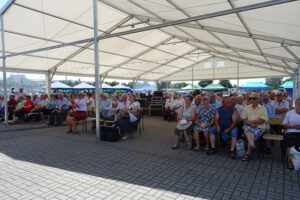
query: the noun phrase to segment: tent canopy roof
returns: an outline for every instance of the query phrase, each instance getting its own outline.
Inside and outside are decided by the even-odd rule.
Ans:
[[[197,90],[202,89],[202,87],[196,84],[191,85],[193,84],[189,84],[185,87],[181,88],[183,90],[193,90],[191,89]]]
[[[265,83],[259,82],[247,82],[244,86],[240,86],[240,89],[261,89],[265,90],[269,89],[269,86],[264,84]]]
[[[89,84],[83,82],[81,83],[80,83],[72,88],[75,89],[79,89],[77,90],[83,89],[81,90],[85,89],[89,89],[91,90],[95,89],[95,86],[93,86]]]
[[[73,88],[69,86],[60,82],[53,82],[51,85],[51,89],[54,90],[59,90],[62,89],[60,90],[67,89],[71,89]]]
[[[298,61],[296,57],[300,57],[300,20],[300,1],[286,3],[235,13],[202,19],[197,21],[126,35],[99,40],[100,74],[109,78],[133,80],[164,81],[175,81],[249,78],[290,76],[298,66]],[[93,16],[92,1],[56,0],[16,0],[4,14],[5,43],[7,55],[66,43],[93,37]],[[99,26],[98,35],[102,36],[137,29],[168,22],[232,9],[259,3],[270,4],[270,1],[262,0],[227,1],[221,0],[208,1],[186,0],[151,1],[145,0],[98,0]],[[94,76],[93,42],[88,42],[55,49],[7,58],[7,71],[14,72],[45,73],[54,72],[59,75]]]
[[[293,81],[286,81],[285,83],[280,86],[280,87],[285,88],[293,88]]]
[[[113,87],[113,88],[118,89],[132,89],[128,87],[121,84],[119,84],[114,86]]]
[[[211,84],[207,85],[207,86],[202,89],[204,90],[225,90],[226,88],[219,84]]]

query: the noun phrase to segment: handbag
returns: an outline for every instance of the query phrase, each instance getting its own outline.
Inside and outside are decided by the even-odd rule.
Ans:
[[[137,121],[137,117],[133,114],[129,113],[130,119],[131,124],[132,123]]]

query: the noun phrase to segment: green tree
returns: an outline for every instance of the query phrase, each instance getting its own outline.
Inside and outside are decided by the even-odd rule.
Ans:
[[[282,78],[269,78],[267,79],[266,80],[266,85],[270,86],[271,90],[278,89],[279,86],[283,83]]]
[[[163,89],[167,89],[171,87],[171,82],[158,82],[158,88],[159,90]]]
[[[179,82],[181,83],[177,83],[171,84],[171,88],[175,89],[179,89],[187,86],[188,84],[184,82]]]
[[[222,85],[224,87],[229,88],[233,88],[233,87],[229,80],[220,80],[218,84]]]
[[[199,85],[203,88],[207,86],[208,85],[213,83],[213,80],[204,80],[206,81],[202,81],[198,82],[198,86]]]
[[[104,82],[107,84],[113,87],[114,86],[118,85],[119,83],[120,82],[113,81],[111,82]]]
[[[130,82],[122,84],[124,85],[132,89],[133,89],[133,82]]]

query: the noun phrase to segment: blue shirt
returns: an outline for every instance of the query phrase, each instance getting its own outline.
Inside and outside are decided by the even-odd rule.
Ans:
[[[107,99],[105,101],[102,97],[101,99],[100,97],[99,104],[101,111],[103,109],[107,109],[112,108],[112,104],[111,100]]]
[[[215,102],[209,104],[210,106],[210,107],[214,108],[218,108],[222,106],[222,103],[216,100]]]
[[[58,99],[58,109],[61,109],[62,106],[64,105],[63,111],[64,110],[68,110],[69,108],[69,106],[68,101],[66,97],[63,97],[63,99]]]
[[[273,118],[274,116],[274,109],[268,104],[263,103],[263,106],[266,108],[267,112],[268,118]]]

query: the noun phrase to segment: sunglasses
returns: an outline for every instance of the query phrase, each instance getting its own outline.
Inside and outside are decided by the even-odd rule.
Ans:
[[[255,100],[259,98],[256,97],[250,97],[249,100]]]

